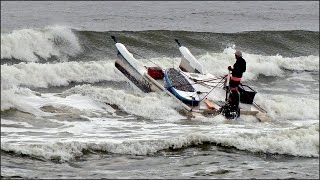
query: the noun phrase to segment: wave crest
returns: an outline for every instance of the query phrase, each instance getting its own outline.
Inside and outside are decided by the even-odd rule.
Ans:
[[[310,157],[319,157],[319,129],[318,124],[307,128],[299,128],[279,131],[275,133],[259,134],[251,134],[223,135],[190,133],[183,136],[157,140],[124,141],[119,143],[103,142],[82,142],[78,141],[62,142],[54,142],[46,144],[38,144],[18,145],[5,142],[1,142],[1,151],[14,152],[14,153],[38,157],[51,160],[69,161],[81,156],[86,152],[97,151],[118,154],[145,155],[151,155],[163,150],[187,148],[196,145],[200,145],[206,143],[229,147],[234,147],[240,150],[245,150],[251,152],[257,152],[288,155]]]
[[[55,56],[65,60],[69,56],[73,56],[81,52],[81,47],[79,41],[77,37],[70,28],[61,26],[49,26],[43,29],[27,29],[15,30],[10,33],[1,33],[1,59],[10,59],[12,58],[28,62],[37,62],[41,58],[46,60],[51,57]]]

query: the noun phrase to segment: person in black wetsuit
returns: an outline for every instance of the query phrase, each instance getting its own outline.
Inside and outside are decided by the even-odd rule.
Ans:
[[[243,74],[246,70],[246,62],[243,58],[242,56],[242,52],[238,50],[235,53],[236,62],[233,66],[233,69],[230,65],[228,68],[228,70],[232,72],[232,77],[230,78],[230,82],[229,87],[230,85],[230,91],[234,91],[232,90],[238,91],[238,85],[239,85]]]
[[[231,71],[232,76],[231,76],[229,84],[229,93],[230,91],[228,102],[230,106],[230,111],[236,112],[238,113],[237,116],[238,118],[240,115],[240,111],[239,107],[240,97],[238,89],[238,85],[239,85],[243,74],[246,70],[246,61],[243,59],[241,50],[240,52],[238,49],[235,53],[236,62],[233,66],[233,69],[230,65],[228,68],[229,71]]]

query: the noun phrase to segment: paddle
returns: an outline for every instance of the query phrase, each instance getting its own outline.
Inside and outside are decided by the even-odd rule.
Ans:
[[[229,92],[228,94],[229,90],[229,85],[230,75],[230,71],[228,71],[227,79],[226,86],[226,96],[225,100],[227,103],[229,96]]]
[[[117,43],[118,43],[115,37],[116,36],[111,36],[112,39]]]
[[[179,39],[175,39],[176,43],[177,42],[180,47],[181,47],[181,45],[179,41],[177,40]]]

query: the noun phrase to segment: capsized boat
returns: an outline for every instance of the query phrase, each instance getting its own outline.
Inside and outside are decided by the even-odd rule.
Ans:
[[[115,67],[142,91],[146,93],[151,92],[164,92],[175,100],[183,107],[185,111],[192,115],[196,114],[209,115],[216,115],[223,112],[224,107],[227,105],[226,100],[212,99],[208,95],[214,88],[224,88],[226,76],[221,77],[217,77],[210,74],[204,74],[203,67],[187,48],[181,45],[177,39],[176,41],[180,47],[179,48],[182,55],[182,58],[179,66],[175,68],[164,68],[159,66],[148,66],[135,58],[127,49],[123,44],[118,42],[114,36],[111,36],[115,43],[117,50],[117,58],[115,62]],[[239,92],[246,95],[241,95],[240,102],[240,114],[247,115],[251,115],[255,116],[259,119],[259,117],[269,117],[267,116],[256,116],[261,113],[267,114],[259,106],[252,103],[256,91],[252,91],[253,89],[245,85],[243,87],[239,87]],[[260,121],[265,121],[269,120],[268,118],[264,118]],[[236,118],[239,114],[234,115],[230,118]],[[248,93],[250,97],[248,99]]]

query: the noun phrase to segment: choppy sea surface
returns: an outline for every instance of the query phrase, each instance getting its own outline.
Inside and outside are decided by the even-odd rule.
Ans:
[[[62,2],[8,2],[1,1],[1,178],[66,178],[70,179],[89,178],[159,178],[163,179],[178,178],[224,179],[228,178],[255,179],[319,179],[319,1],[270,2],[238,1],[234,2],[196,1],[158,1]],[[139,61],[147,62],[151,61],[168,66],[180,63],[181,55],[174,39],[179,39],[182,44],[188,48],[205,68],[205,72],[218,76],[226,74],[227,67],[235,62],[233,54],[236,49],[241,49],[248,65],[242,82],[251,86],[258,92],[254,100],[265,109],[272,118],[271,122],[259,122],[255,117],[242,115],[238,120],[227,120],[222,116],[188,116],[176,102],[162,93],[143,93],[128,80],[114,65],[117,51],[111,36],[116,36]]]

